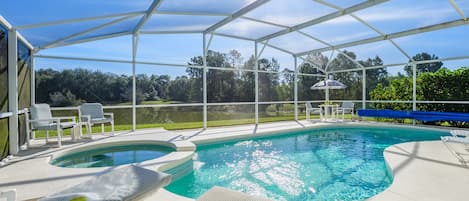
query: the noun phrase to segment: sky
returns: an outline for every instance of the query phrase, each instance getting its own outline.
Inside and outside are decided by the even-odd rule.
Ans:
[[[3,0],[0,9],[0,14],[14,26],[19,26],[61,20],[146,10],[153,0],[79,0],[71,1],[49,0],[34,1],[26,0]],[[419,1],[397,0],[390,1],[353,13],[381,32],[387,34],[439,23],[460,19],[462,18],[446,0],[423,0]],[[177,64],[186,64],[191,57],[202,55],[202,34],[140,35],[138,47],[137,60],[144,61]],[[469,26],[460,26],[396,39],[395,43],[411,56],[421,52],[427,52],[443,58],[465,56],[469,56]],[[287,26],[291,26],[332,13],[337,10],[309,0],[273,0],[248,13],[244,16]],[[47,55],[131,60],[132,55],[130,35],[98,41],[63,47],[41,50],[38,54]],[[300,30],[331,45],[336,45],[377,36],[378,33],[352,17],[347,15]],[[223,16],[198,16],[154,14],[143,28],[142,31],[178,31],[185,30],[198,31],[203,30],[224,18]],[[233,13],[254,0],[164,0],[157,11]],[[84,22],[21,30],[20,31],[33,45],[38,46],[47,44],[67,36],[118,19],[112,18]],[[131,74],[131,65],[110,63],[43,59],[36,59],[35,65],[39,68],[67,69],[79,67],[119,74]],[[356,53],[358,60],[380,56],[386,64],[407,62],[408,58],[389,41],[383,41],[345,49]],[[251,38],[258,38],[283,29],[282,28],[250,21],[245,19],[238,19],[220,28],[216,32]],[[295,53],[327,46],[295,32],[271,39],[269,43]],[[246,61],[254,52],[254,42],[218,36],[214,36],[209,49],[226,53],[233,49],[238,50]],[[133,17],[112,26],[101,29],[77,38],[78,39],[116,32],[130,30],[141,18]],[[185,74],[185,68],[177,67],[137,65],[137,73],[158,74],[168,74],[174,77]],[[262,57],[277,58],[283,68],[293,68],[293,56],[266,46]],[[357,4],[364,0],[328,0],[328,2],[344,8]],[[452,69],[462,66],[469,66],[469,60],[444,62],[446,66]],[[466,16],[469,16],[469,0],[455,0]],[[392,75],[402,71],[401,67],[387,68]]]

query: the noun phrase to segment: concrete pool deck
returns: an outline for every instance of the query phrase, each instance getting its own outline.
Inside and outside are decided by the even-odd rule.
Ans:
[[[369,122],[323,123],[314,123],[305,120],[258,124],[258,126],[252,125],[246,125],[175,131],[167,131],[163,129],[150,129],[133,132],[121,133],[115,137],[96,135],[93,140],[84,140],[74,143],[66,143],[61,149],[55,148],[55,143],[45,146],[43,140],[35,140],[32,149],[21,152],[19,156],[15,157],[9,165],[0,168],[0,191],[10,189],[17,189],[19,201],[40,197],[61,191],[91,178],[99,173],[113,169],[112,167],[102,168],[60,168],[49,164],[51,157],[69,150],[96,144],[126,141],[157,141],[172,144],[177,151],[160,158],[138,164],[152,170],[165,170],[192,158],[196,144],[201,144],[256,136],[269,135],[281,131],[336,125],[389,126],[390,124],[373,123]],[[394,145],[385,150],[384,157],[394,175],[393,183],[387,190],[369,199],[375,201],[447,200],[466,200],[469,187],[469,169],[466,165],[461,163],[441,141],[427,141],[425,142],[413,142]],[[162,189],[146,198],[146,200],[193,201],[193,199],[182,197]],[[461,144],[451,144],[451,146],[461,152],[467,152]]]

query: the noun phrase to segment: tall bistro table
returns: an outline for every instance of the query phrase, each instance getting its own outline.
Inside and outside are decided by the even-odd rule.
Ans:
[[[318,106],[322,109],[320,110],[325,112],[324,113],[322,120],[321,118],[322,123],[323,122],[327,122],[332,121],[336,122],[338,114],[337,113],[339,105],[337,104],[322,104]]]

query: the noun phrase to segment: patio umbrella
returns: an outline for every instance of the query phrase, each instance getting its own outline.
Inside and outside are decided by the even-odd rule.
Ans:
[[[344,89],[348,87],[344,84],[336,80],[326,79],[327,80],[323,80],[314,84],[310,89],[315,90],[326,90],[326,101],[329,101],[329,89]]]
[[[344,84],[336,80],[326,79],[328,80],[323,80],[314,84],[310,89],[314,90],[331,89],[345,89],[347,86]]]

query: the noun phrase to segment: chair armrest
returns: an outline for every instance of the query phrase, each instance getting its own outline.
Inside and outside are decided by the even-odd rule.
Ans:
[[[54,119],[65,120],[73,120],[71,121],[76,122],[76,117],[74,116],[65,116],[63,117],[54,117]]]
[[[41,119],[29,120],[27,121],[31,123],[32,122],[39,122],[50,121],[54,122],[52,121],[60,122],[61,119],[59,118],[53,118],[49,119]]]
[[[80,122],[83,121],[87,121],[87,122],[91,121],[91,115],[81,115],[79,118]],[[87,120],[82,120],[85,119]]]
[[[110,116],[113,120],[114,118],[114,114],[112,113],[104,113],[104,116]]]

